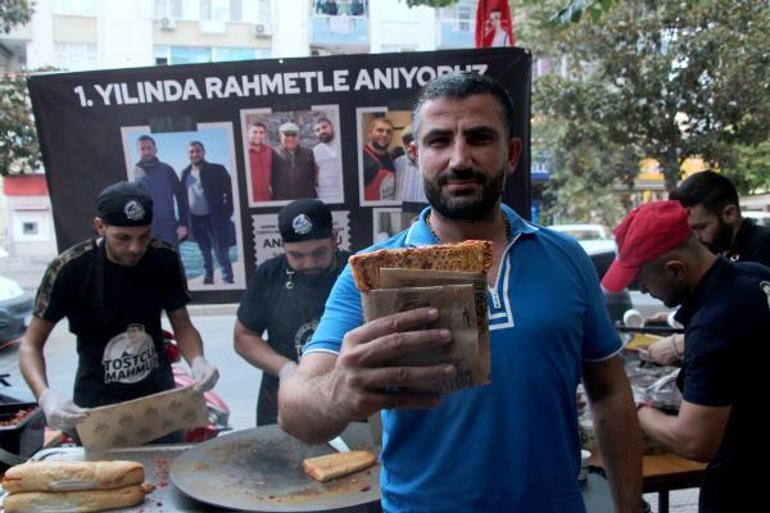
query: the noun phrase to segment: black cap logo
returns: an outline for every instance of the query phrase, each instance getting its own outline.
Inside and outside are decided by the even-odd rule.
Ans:
[[[300,235],[304,235],[309,233],[313,230],[313,225],[309,217],[303,213],[301,213],[294,217],[292,221],[292,227],[296,234]]]
[[[145,208],[141,204],[138,200],[130,200],[125,204],[124,208],[124,212],[127,218],[131,221],[135,222],[143,220],[146,214]]]

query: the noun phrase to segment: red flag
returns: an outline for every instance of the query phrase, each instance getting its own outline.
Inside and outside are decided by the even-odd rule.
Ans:
[[[495,46],[514,46],[515,42],[515,38],[513,32],[513,26],[510,8],[508,0],[479,0],[476,15],[475,44],[476,48],[483,48]],[[495,19],[499,14],[499,22]]]

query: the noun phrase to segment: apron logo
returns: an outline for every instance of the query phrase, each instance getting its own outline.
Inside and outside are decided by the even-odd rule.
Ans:
[[[318,326],[319,321],[314,319],[300,326],[295,334],[294,341],[296,351],[298,357],[301,357],[303,347],[312,337]]]
[[[117,335],[108,342],[103,353],[104,380],[105,384],[112,383],[122,383],[127,384],[139,382],[146,377],[159,366],[158,357],[153,339],[145,331],[144,325],[136,324],[130,324],[125,332]]]

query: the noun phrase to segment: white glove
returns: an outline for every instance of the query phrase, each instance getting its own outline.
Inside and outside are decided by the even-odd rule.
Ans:
[[[201,356],[198,356],[193,359],[191,366],[192,378],[197,382],[193,388],[197,391],[204,392],[213,388],[218,380],[219,376],[219,373],[217,368],[210,364]]]
[[[683,352],[679,350],[677,346],[680,342],[684,345],[683,336],[676,334],[663,338],[648,346],[648,355],[650,360],[660,365],[664,365],[669,366],[681,361],[683,357]]]
[[[44,391],[39,400],[39,405],[43,408],[48,425],[53,428],[60,430],[68,429],[73,427],[87,418],[88,414],[87,410],[77,406],[71,400],[65,399],[57,394],[49,388]]]

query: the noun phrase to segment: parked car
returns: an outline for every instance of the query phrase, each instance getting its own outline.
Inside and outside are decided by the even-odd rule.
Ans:
[[[549,226],[550,229],[573,236],[592,260],[600,279],[604,276],[615,257],[617,250],[617,246],[610,232],[605,226],[597,224],[567,224]],[[624,313],[630,309],[638,310],[645,318],[654,315],[659,312],[670,311],[661,301],[648,294],[641,292],[636,284],[632,284],[630,287],[618,293],[611,293],[605,290],[605,300],[612,322],[622,323]]]
[[[750,211],[742,210],[741,214],[745,218],[749,218],[754,220],[757,225],[764,226],[770,228],[770,212],[756,211]]]
[[[26,329],[31,319],[33,308],[33,300],[32,295],[26,292],[14,281],[8,278],[0,276],[0,349],[13,345],[17,342]]]

